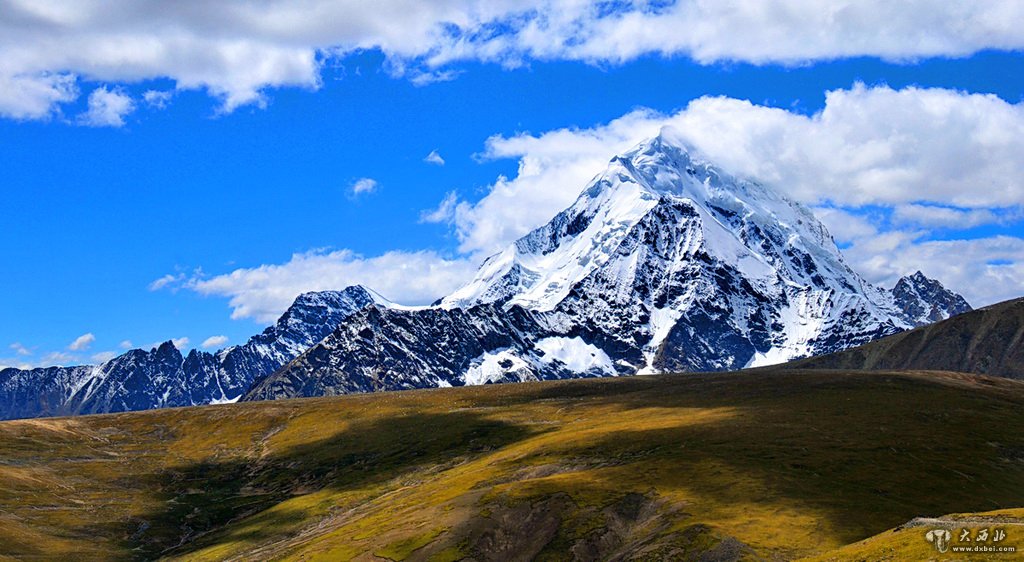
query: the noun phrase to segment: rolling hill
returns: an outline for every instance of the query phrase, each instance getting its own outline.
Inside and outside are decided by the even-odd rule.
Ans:
[[[82,559],[520,560],[699,559],[703,560],[849,558],[829,552],[921,517],[1016,508],[1024,503],[1024,381],[952,373],[778,370],[557,381],[247,403],[0,423],[0,556],[23,560]],[[1021,544],[1022,533],[1011,533],[1005,544]],[[914,548],[928,548],[922,529]],[[898,543],[853,547],[891,549]]]
[[[949,319],[890,336],[856,348],[794,362],[791,366],[816,369],[889,370],[911,369],[924,370],[952,370],[1019,379],[1024,378],[1024,298],[1008,301],[954,316]]]

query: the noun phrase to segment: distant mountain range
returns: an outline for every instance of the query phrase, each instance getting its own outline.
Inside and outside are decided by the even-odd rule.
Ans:
[[[105,363],[95,366],[52,367],[27,370],[9,369],[0,370],[0,419],[114,412],[237,401],[250,387],[253,380],[269,375],[321,340],[350,315],[374,302],[378,297],[361,287],[350,287],[343,291],[310,293],[300,295],[275,324],[252,338],[244,345],[228,347],[214,353],[192,350],[185,356],[169,341],[148,351],[133,349]]]
[[[132,350],[99,366],[0,370],[0,418],[109,412],[234,401],[561,378],[612,376],[675,371],[719,371],[779,363],[792,359],[836,352],[970,310],[965,300],[919,272],[901,279],[891,292],[868,284],[847,265],[827,229],[805,208],[762,185],[729,175],[686,146],[673,131],[668,131],[611,160],[607,169],[590,183],[573,205],[485,262],[471,282],[429,307],[399,307],[363,287],[301,295],[276,324],[243,344],[212,353],[193,351],[184,356],[169,342],[149,351]]]

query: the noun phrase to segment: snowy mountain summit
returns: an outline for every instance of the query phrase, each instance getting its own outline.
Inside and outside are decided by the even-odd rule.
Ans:
[[[864,282],[845,262],[826,228],[805,208],[762,185],[734,177],[687,148],[674,131],[665,129],[660,135],[615,158],[572,205],[548,223],[486,261],[474,280],[444,300],[441,306],[454,307],[489,302],[520,306],[537,312],[549,328],[581,331],[593,340],[611,339],[619,347],[635,347],[641,354],[627,353],[621,358],[638,371],[730,369],[769,364],[852,346],[910,327],[913,323],[897,308],[889,294]]]
[[[673,130],[664,130],[660,135],[611,160],[607,169],[590,183],[572,206],[484,262],[474,279],[429,310],[411,311],[363,309],[322,342],[255,387],[246,399],[256,399],[538,379],[680,371],[724,370],[771,364],[855,346],[918,325],[919,314],[901,309],[891,293],[866,282],[846,264],[826,228],[805,208],[761,184],[733,177],[687,147]]]
[[[398,307],[364,287],[301,295],[276,324],[242,345],[211,353],[192,351],[185,357],[169,343],[149,351],[133,350],[100,366],[0,371],[0,418],[117,411],[208,403],[561,378],[610,376],[679,371],[714,371],[766,365],[847,348],[971,309],[963,299],[920,273],[901,279],[892,292],[868,284],[847,265],[828,231],[807,209],[763,185],[728,174],[687,146],[676,132],[668,129],[612,160],[570,207],[484,262],[474,279],[432,307]]]
[[[892,291],[895,302],[915,326],[919,326],[943,320],[955,315],[970,311],[971,307],[963,297],[945,288],[937,281],[926,277],[920,270],[912,275],[901,278],[896,284]]]

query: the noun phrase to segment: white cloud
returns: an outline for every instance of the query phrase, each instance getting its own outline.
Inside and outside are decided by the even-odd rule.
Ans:
[[[173,338],[171,341],[174,346],[179,350],[183,350],[188,348],[190,341],[188,337],[181,337],[179,338]]]
[[[228,341],[228,337],[223,335],[216,335],[207,338],[201,343],[201,347],[205,349],[218,348],[223,345]]]
[[[13,350],[17,355],[22,356],[30,356],[34,353],[19,342],[14,343],[10,344],[9,348]]]
[[[898,61],[935,56],[962,56],[986,49],[1024,49],[1024,37],[1017,23],[1024,20],[1024,5],[1016,0],[890,2],[881,0],[824,4],[818,0],[779,0],[775,2],[725,2],[705,0],[601,2],[582,0],[381,0],[377,2],[314,0],[306,2],[210,2],[138,3],[127,0],[68,2],[6,2],[0,30],[0,114],[21,119],[47,117],[77,96],[77,79],[123,85],[156,78],[172,79],[176,89],[203,89],[221,100],[223,112],[248,104],[263,104],[267,88],[289,87],[319,88],[324,60],[368,49],[381,49],[388,58],[387,69],[422,84],[451,78],[458,72],[450,67],[454,61],[488,61],[511,67],[537,60],[579,60],[593,63],[622,62],[646,55],[686,56],[703,63],[730,61],[798,63],[856,56],[875,56]]]
[[[133,343],[129,340],[124,340],[119,343],[119,348],[123,350],[128,350],[132,348],[133,347]]]
[[[968,229],[987,224],[1003,224],[1021,219],[1019,209],[1004,210],[976,209],[962,209],[942,206],[910,204],[897,206],[893,213],[894,222],[930,228],[945,229]]]
[[[964,240],[921,240],[914,234],[895,231],[881,233],[855,241],[844,253],[853,268],[871,282],[891,287],[900,277],[919,270],[961,294],[976,308],[1024,295],[1024,239],[1008,236],[1001,236]]]
[[[475,263],[461,259],[446,259],[430,251],[412,252],[392,251],[376,257],[365,258],[346,249],[328,252],[316,251],[293,255],[287,263],[242,269],[207,279],[195,278],[189,281],[187,287],[201,294],[229,297],[233,318],[252,318],[262,322],[274,322],[299,294],[309,291],[339,290],[352,285],[361,284],[372,288],[395,302],[412,305],[427,304],[447,294],[469,279],[475,270]]]
[[[378,183],[376,180],[369,178],[360,178],[352,183],[350,187],[351,194],[355,196],[372,193],[376,191],[378,187]]]
[[[75,339],[68,347],[69,350],[74,351],[80,351],[88,349],[95,340],[95,336],[91,333],[86,333]]]
[[[168,91],[148,90],[143,93],[143,100],[151,107],[159,109],[164,109],[168,105],[174,94],[174,91]]]
[[[39,70],[26,73],[14,72],[8,73],[0,70],[0,116],[18,119],[45,119],[57,112],[60,104],[71,102],[77,99],[79,94],[75,75],[55,73],[44,70]]]
[[[229,297],[233,317],[273,321],[300,292],[365,284],[404,304],[426,304],[456,288],[471,275],[479,259],[542,224],[571,203],[593,176],[605,167],[610,156],[623,151],[667,126],[673,126],[696,148],[728,171],[756,178],[815,208],[840,242],[847,242],[850,262],[872,282],[891,283],[899,276],[919,268],[980,305],[1024,292],[1022,239],[1004,236],[972,240],[930,241],[928,229],[964,220],[980,225],[996,218],[1018,220],[1024,184],[1024,104],[1010,104],[994,96],[940,89],[856,87],[828,92],[824,109],[811,116],[724,97],[701,97],[671,116],[641,109],[589,129],[568,129],[487,139],[482,158],[517,158],[519,170],[513,178],[500,177],[478,202],[461,201],[452,192],[435,208],[420,215],[423,222],[451,222],[465,258],[445,259],[432,252],[392,252],[368,259],[346,250],[297,254],[286,263],[238,270],[211,278],[167,276],[163,288],[177,282],[202,294]],[[902,230],[889,230],[887,211]],[[878,216],[858,209],[861,205],[878,209]]]
[[[444,166],[445,161],[440,155],[437,150],[433,150],[424,158],[424,162],[435,164],[440,166]]]
[[[182,272],[177,274],[167,274],[155,280],[148,285],[148,289],[151,291],[157,291],[167,287],[179,284],[186,279],[185,275]]]
[[[1020,207],[1024,195],[1024,104],[1010,104],[994,96],[939,89],[867,87],[857,85],[850,89],[827,92],[824,110],[810,116],[730,98],[704,96],[675,114],[665,115],[642,109],[590,129],[559,129],[536,135],[489,138],[483,157],[519,159],[519,171],[514,178],[499,178],[478,203],[458,202],[454,207],[454,220],[462,251],[490,253],[538,226],[572,202],[591,177],[606,166],[609,156],[623,151],[667,125],[674,126],[693,145],[725,169],[769,183],[804,204],[847,207],[927,204],[971,210],[993,207]],[[975,221],[988,215],[976,213]]]
[[[421,212],[420,217],[420,222],[427,223],[449,223],[454,219],[454,215],[458,204],[458,195],[453,191],[446,194],[445,198],[441,201],[437,208]]]
[[[91,356],[92,361],[98,364],[105,363],[116,357],[119,353],[112,351],[105,351],[96,353]]]
[[[79,122],[85,125],[97,127],[121,127],[125,125],[124,117],[135,110],[135,104],[131,97],[118,90],[111,90],[104,86],[96,89],[91,93],[88,99],[88,110],[79,116]]]

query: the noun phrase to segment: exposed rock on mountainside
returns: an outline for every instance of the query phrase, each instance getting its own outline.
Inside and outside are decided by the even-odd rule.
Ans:
[[[490,382],[672,371],[716,371],[763,365],[849,348],[917,325],[932,314],[952,313],[963,301],[920,275],[901,281],[899,307],[890,292],[871,286],[848,267],[825,227],[805,208],[762,185],[731,176],[686,148],[671,130],[614,159],[569,208],[485,262],[473,280],[429,310],[372,311],[353,316],[326,339],[256,387],[247,400]]]
[[[1024,299],[1016,299],[969,312],[932,324],[884,338],[860,347],[833,354],[810,358],[796,363],[796,367],[821,369],[884,370],[902,369],[959,371],[1019,379],[1024,379]]]
[[[937,281],[926,277],[918,270],[914,275],[904,277],[899,280],[892,291],[895,303],[904,313],[906,318],[915,326],[921,326],[949,318],[955,315],[970,311],[971,307],[963,297],[946,289]]]
[[[27,417],[114,412],[235,401],[250,388],[253,380],[267,376],[330,333],[344,318],[381,299],[365,288],[351,287],[343,291],[302,294],[276,323],[240,346],[234,346],[212,353],[194,350],[183,356],[170,340],[148,351],[135,348],[99,366],[59,367],[27,370],[7,369],[0,371],[0,419]]]
[[[185,357],[168,342],[149,351],[133,350],[100,366],[0,371],[0,418],[121,411],[253,399],[262,399],[532,380],[679,371],[719,371],[766,365],[845,349],[971,309],[964,300],[919,272],[900,280],[892,292],[868,284],[847,265],[828,231],[807,209],[763,185],[732,176],[687,147],[674,131],[668,130],[613,159],[568,209],[484,262],[474,279],[432,307],[397,307],[364,287],[301,295],[276,324],[244,344],[212,353],[193,350]]]

